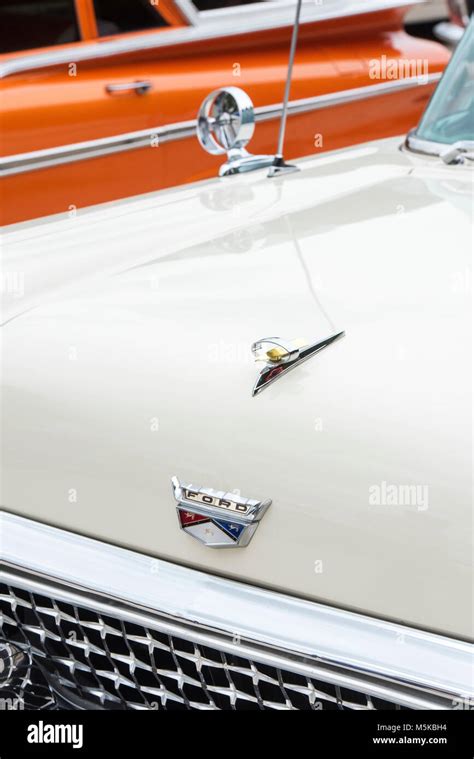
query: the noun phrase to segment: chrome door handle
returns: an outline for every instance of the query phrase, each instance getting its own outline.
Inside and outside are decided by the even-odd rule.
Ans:
[[[106,85],[106,89],[107,93],[112,94],[117,94],[129,92],[133,92],[139,95],[146,94],[152,87],[151,81],[135,81],[131,82],[114,84],[110,84]]]

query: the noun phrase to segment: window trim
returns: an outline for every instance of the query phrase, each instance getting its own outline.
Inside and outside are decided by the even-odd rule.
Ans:
[[[98,33],[95,14],[93,8],[92,0],[75,0],[76,13],[80,34],[81,40],[90,40],[98,38]]]
[[[94,0],[76,0],[76,2],[83,3],[87,6],[94,19],[95,36],[89,39],[106,40],[111,40],[120,36],[148,33],[158,33],[167,29],[183,27],[188,23],[183,14],[172,0],[161,0],[158,7],[154,6],[151,0],[147,0],[149,5],[155,13],[165,21],[166,25],[162,27],[150,28],[139,30],[123,31],[112,35],[100,36],[98,31],[97,18],[94,4]]]
[[[296,9],[295,0],[257,0],[241,5],[235,0],[235,5],[229,7],[210,9],[201,11],[197,8],[192,0],[174,0],[176,4],[193,9],[196,16],[196,24],[210,23],[222,19],[226,25],[247,18],[251,18],[256,15],[266,15],[271,16],[275,14],[294,13]],[[399,0],[399,2],[392,2],[388,0],[365,0],[364,5],[357,0],[326,0],[324,7],[316,5],[314,0],[302,0],[302,21],[331,19],[343,15],[355,15],[374,12],[397,7],[413,6],[426,2],[426,0]],[[320,13],[314,13],[315,7],[320,9]]]
[[[168,22],[171,27],[188,26],[191,22],[185,12],[181,8],[179,3],[175,0],[160,0],[159,9],[162,15]]]
[[[268,8],[275,10],[291,7],[296,8],[295,0],[255,0],[241,5],[237,0],[235,0],[235,5],[220,8],[216,8],[205,10],[199,10],[192,0],[189,0],[194,7],[198,17],[198,22],[210,18],[214,19],[223,16],[232,17],[256,13],[265,9],[268,13]],[[314,5],[314,0],[303,0],[302,7],[306,5]]]

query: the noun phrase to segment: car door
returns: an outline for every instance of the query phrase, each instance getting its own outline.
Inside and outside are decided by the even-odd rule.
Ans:
[[[0,63],[5,65],[2,87],[2,154],[10,156],[147,128],[153,115],[157,87],[152,77],[147,76],[146,66],[129,55],[102,59],[100,43],[115,40],[124,42],[135,35],[167,29],[178,21],[178,17],[148,0],[50,0],[33,2],[29,0],[0,0]],[[55,66],[53,62],[58,51],[70,51],[70,57]],[[84,50],[93,47],[90,57],[83,59]]]
[[[0,90],[2,119],[0,172],[3,176],[1,224],[63,212],[152,189],[161,171],[161,151],[150,150],[152,140],[144,139],[144,149],[125,153],[116,150],[114,140],[155,129],[159,122],[159,72],[153,61],[153,51],[143,54],[163,33],[185,24],[184,18],[169,0],[137,0],[0,0]]]

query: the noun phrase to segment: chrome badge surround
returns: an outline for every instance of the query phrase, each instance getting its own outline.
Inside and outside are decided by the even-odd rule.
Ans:
[[[259,522],[271,504],[271,500],[260,501],[253,499],[247,499],[232,493],[194,486],[181,484],[175,475],[171,479],[175,499],[179,524],[182,530],[206,546],[214,548],[223,548],[244,547],[248,545],[256,530]]]
[[[277,337],[269,337],[261,339],[252,344],[251,349],[256,361],[264,361],[265,365],[262,369],[252,391],[253,396],[259,393],[278,378],[308,359],[332,343],[345,335],[344,330],[333,334],[323,340],[310,344],[303,340],[287,340]]]

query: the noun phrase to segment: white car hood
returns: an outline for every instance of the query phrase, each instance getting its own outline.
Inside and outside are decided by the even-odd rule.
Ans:
[[[3,346],[4,413],[3,502],[7,510],[178,563],[347,608],[465,638],[471,635],[471,381],[470,290],[468,281],[471,251],[470,170],[412,158],[398,149],[401,140],[386,140],[300,162],[303,171],[272,181],[264,173],[214,180],[80,212],[76,217],[11,227],[5,238],[7,284]],[[187,482],[273,502],[248,547],[218,551],[203,546],[179,529],[170,481],[173,475]],[[346,336],[254,397],[250,394],[259,368],[251,359],[250,343],[265,336],[324,338],[335,329],[346,330]]]

